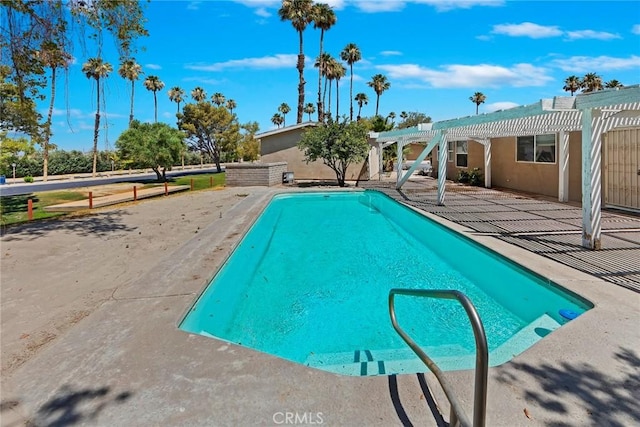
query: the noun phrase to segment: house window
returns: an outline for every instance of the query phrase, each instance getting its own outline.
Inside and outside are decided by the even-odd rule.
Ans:
[[[551,163],[555,163],[556,159],[556,143],[555,134],[544,134],[546,135],[524,136],[517,137],[517,161],[522,162]]]
[[[454,141],[448,141],[448,160],[449,162],[453,162],[454,158],[453,153],[454,155]]]
[[[467,167],[468,153],[468,141],[455,141],[455,147],[456,167]]]

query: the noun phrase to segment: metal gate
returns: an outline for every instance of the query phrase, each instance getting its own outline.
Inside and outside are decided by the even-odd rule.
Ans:
[[[604,202],[605,206],[622,208],[640,212],[640,128],[615,129],[605,134],[604,143],[603,169],[604,187]]]

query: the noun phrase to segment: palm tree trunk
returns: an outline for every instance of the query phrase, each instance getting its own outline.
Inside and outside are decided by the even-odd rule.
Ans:
[[[376,93],[377,97],[376,102],[376,107],[375,114],[377,117],[378,113],[379,107],[379,102],[380,94]]]
[[[48,171],[49,149],[49,145],[51,134],[51,130],[52,116],[54,104],[56,83],[56,67],[52,65],[51,70],[51,98],[48,113],[46,124],[45,135],[43,146],[43,181],[47,182],[48,178]]]
[[[324,118],[323,103],[321,92],[322,90],[322,83],[323,61],[323,55],[322,57],[323,49],[323,43],[324,29],[321,29],[320,43],[319,64],[318,92],[318,122],[322,122]]]
[[[157,99],[156,92],[155,90],[153,91],[154,95],[154,102],[155,112],[154,116],[155,120],[155,123],[157,123]]]
[[[476,104],[476,115],[478,115],[479,105],[480,104]]]
[[[298,30],[299,36],[299,45],[300,49],[299,53],[298,58],[297,68],[299,72],[298,97],[297,118],[297,123],[302,123],[303,119],[304,97],[304,87],[305,83],[304,76],[304,58],[305,60],[303,49],[303,32]]]
[[[327,89],[328,79],[329,78],[325,77],[325,83],[324,88],[323,99],[322,104],[323,102],[323,109],[324,107],[327,93]],[[323,115],[322,116],[324,121],[324,109],[323,111]]]
[[[357,104],[359,105],[358,116],[359,118],[361,115],[361,111],[362,105],[361,103]]]
[[[180,110],[180,101],[178,101],[177,104],[177,114],[179,114]]]
[[[328,103],[328,113],[331,118],[331,96],[332,88],[331,81],[329,81],[329,86]]]
[[[131,96],[130,109],[129,126],[130,126],[133,120],[134,116],[134,80],[131,80],[132,84]]]
[[[336,79],[336,120],[340,119],[339,118],[339,79]]]
[[[353,63],[351,63],[350,66],[350,74],[351,72],[350,79],[350,93],[349,97],[350,101],[350,119],[352,122],[353,118],[353,69]]]
[[[94,131],[93,154],[92,176],[96,178],[97,168],[97,151],[99,131],[100,119],[100,79],[98,78],[96,79],[97,93],[97,105],[95,118]]]

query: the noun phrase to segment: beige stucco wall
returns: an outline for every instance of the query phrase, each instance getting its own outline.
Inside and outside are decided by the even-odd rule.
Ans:
[[[569,201],[581,202],[582,198],[582,168],[581,164],[582,158],[582,149],[581,144],[582,132],[570,132],[569,143],[569,193],[568,195]]]
[[[299,180],[305,180],[309,179],[318,180],[336,180],[335,172],[321,161],[312,162],[308,164],[304,161],[304,156],[302,151],[297,148],[297,144],[300,140],[302,133],[309,127],[302,129],[296,129],[261,138],[261,162],[269,163],[274,162],[287,162],[288,166],[288,171],[294,172],[294,179]],[[365,161],[351,165],[347,170],[346,180],[357,180],[360,173],[363,169],[365,170],[361,179],[368,179],[368,174],[366,173]]]

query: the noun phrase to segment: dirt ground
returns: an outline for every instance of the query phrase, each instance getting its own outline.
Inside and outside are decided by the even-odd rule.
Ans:
[[[160,257],[175,250],[244,197],[242,190],[233,188],[180,194],[95,210],[90,214],[71,216],[6,228],[0,240],[0,321],[1,377],[9,375],[48,344],[111,298],[118,287],[131,283],[154,266]],[[104,190],[114,192],[113,187]]]

